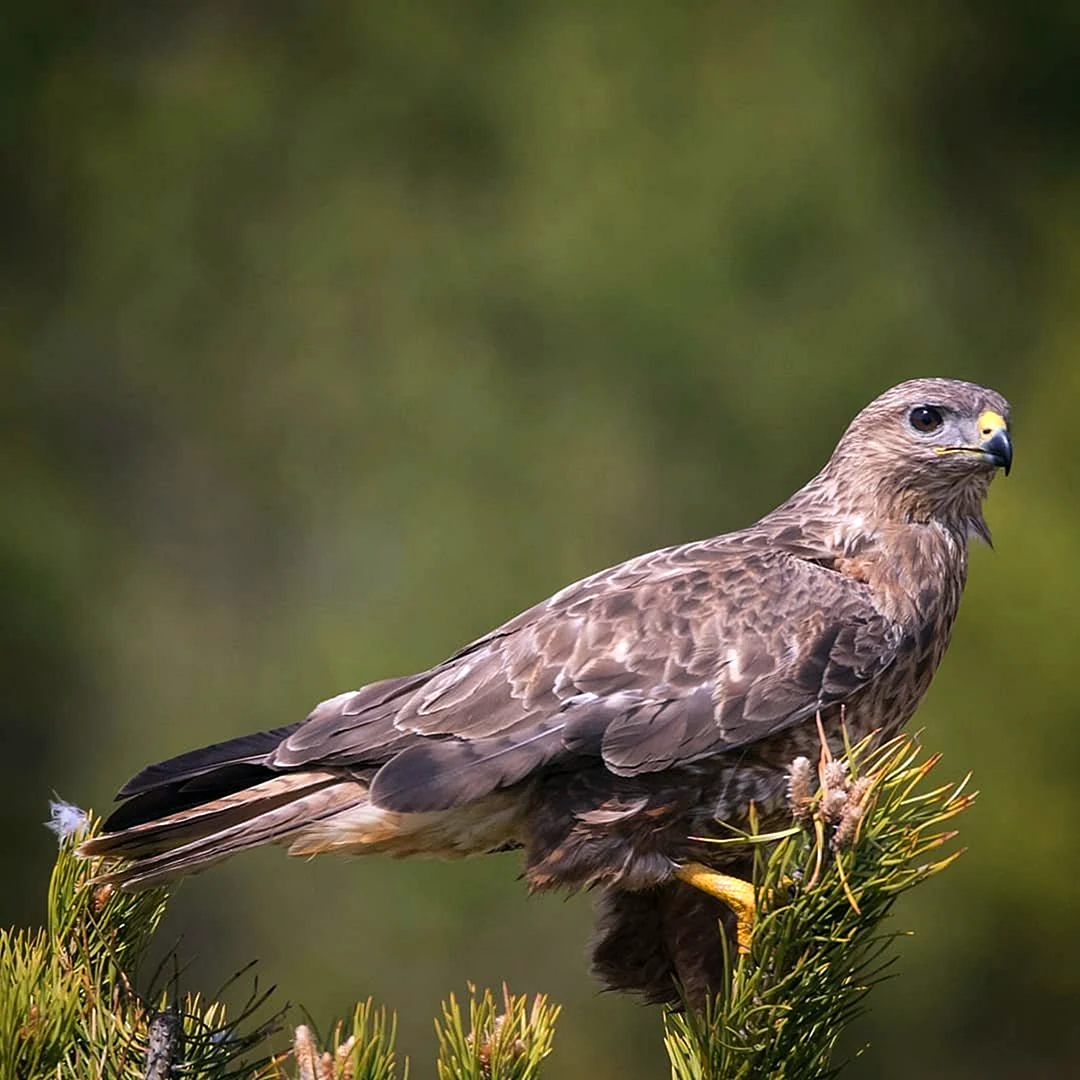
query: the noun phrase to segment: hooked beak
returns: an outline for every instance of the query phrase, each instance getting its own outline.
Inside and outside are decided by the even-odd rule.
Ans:
[[[1005,475],[1009,474],[1013,458],[1013,448],[1011,439],[1007,430],[1001,429],[992,434],[989,438],[980,443],[979,448],[981,452],[989,457],[993,463],[1004,470]]]
[[[988,410],[980,416],[978,422],[980,433],[983,437],[978,447],[981,452],[988,457],[995,466],[1002,468],[1007,476],[1010,472],[1013,456],[1013,446],[1006,422],[1000,414]]]
[[[1004,418],[996,412],[986,410],[978,419],[978,429],[982,440],[976,445],[942,446],[936,448],[936,453],[943,455],[977,455],[984,461],[995,467],[1002,468],[1007,476],[1010,471],[1013,458],[1013,447],[1007,424]]]

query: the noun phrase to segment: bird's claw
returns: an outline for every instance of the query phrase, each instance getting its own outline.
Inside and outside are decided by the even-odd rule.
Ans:
[[[723,902],[734,913],[736,920],[736,938],[738,954],[744,955],[749,953],[756,912],[756,898],[753,884],[744,880],[717,872],[697,863],[688,863],[677,868],[675,874],[678,879]]]

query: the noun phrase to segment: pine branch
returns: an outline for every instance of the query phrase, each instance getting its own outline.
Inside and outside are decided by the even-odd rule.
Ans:
[[[735,962],[729,992],[718,996],[703,1012],[669,1012],[665,1018],[665,1040],[674,1080],[747,1080],[765,1076],[786,1080],[835,1076],[832,1056],[841,1032],[863,1009],[867,992],[884,978],[892,959],[890,945],[903,933],[881,926],[899,895],[949,866],[961,851],[937,858],[932,854],[956,834],[939,827],[972,804],[975,795],[963,793],[967,782],[924,790],[921,785],[940,757],[924,755],[913,737],[901,736],[874,750],[867,741],[850,750],[842,763],[824,755],[817,768],[819,787],[814,793],[813,768],[805,757],[793,765],[789,795],[800,825],[783,838],[743,836],[733,842],[755,844],[755,881],[759,908],[750,953]]]
[[[296,1028],[292,1052],[274,1062],[252,1080],[371,1080],[398,1080],[395,1051],[396,1017],[382,1008],[376,1008],[371,998],[356,1006],[349,1036],[342,1041],[342,1027],[340,1023],[333,1029],[333,1050],[319,1051],[317,1036],[304,1024]],[[407,1060],[400,1080],[408,1080],[408,1065]]]
[[[223,1004],[192,995],[170,1002],[167,989],[148,1001],[135,989],[139,966],[164,914],[167,896],[161,889],[132,894],[90,881],[102,867],[102,861],[76,859],[72,846],[98,824],[76,810],[58,805],[53,810],[61,845],[49,888],[47,926],[39,931],[0,930],[0,1080],[87,1080],[150,1080],[177,1075],[180,1067],[189,1080],[220,1080],[251,1071],[242,1061],[277,1025],[277,1017],[245,1033],[252,1015],[264,1005],[270,993],[259,993],[257,986],[237,1018],[230,1019]]]
[[[923,782],[939,758],[924,755],[912,737],[900,737],[874,750],[867,742],[849,750],[842,763],[824,755],[815,770],[805,758],[793,764],[789,797],[798,824],[781,834],[734,836],[730,843],[753,846],[758,913],[749,954],[731,963],[731,986],[703,1011],[668,1012],[663,1021],[673,1080],[745,1080],[765,1076],[786,1080],[835,1075],[832,1055],[843,1028],[862,1010],[868,990],[885,976],[897,932],[882,927],[898,895],[948,866],[960,852],[936,858],[936,851],[956,834],[941,827],[973,801],[963,783],[926,789]],[[49,890],[47,926],[39,931],[0,930],[0,1080],[161,1080],[178,1075],[197,1080],[400,1080],[395,1051],[396,1018],[368,1000],[355,1008],[351,1025],[335,1027],[327,1051],[305,1024],[296,1029],[292,1049],[274,1059],[248,1060],[279,1022],[280,1012],[259,1026],[252,1020],[271,996],[255,988],[234,1018],[219,1000],[159,991],[149,1001],[136,991],[137,971],[165,910],[164,890],[130,894],[90,882],[102,861],[75,859],[70,834],[83,834],[95,824],[60,809],[63,839]],[[495,995],[470,986],[467,1009],[451,994],[436,1022],[439,1080],[535,1080],[550,1052],[559,1009],[542,996]]]
[[[439,1047],[437,1073],[439,1080],[532,1080],[539,1075],[541,1064],[551,1051],[555,1024],[561,1007],[549,1003],[545,995],[536,995],[530,1003],[526,996],[512,995],[504,983],[501,1012],[490,990],[485,989],[478,997],[476,988],[469,984],[468,1031],[462,1011],[453,993],[443,1005],[441,1020],[435,1020]]]

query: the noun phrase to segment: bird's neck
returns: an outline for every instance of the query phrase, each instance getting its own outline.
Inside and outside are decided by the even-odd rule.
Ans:
[[[840,542],[834,569],[866,584],[870,589],[875,605],[883,614],[904,625],[913,626],[944,620],[950,624],[955,617],[967,575],[968,561],[967,536],[933,521],[922,523],[884,521],[865,524],[862,533],[843,536],[843,526],[838,530]]]
[[[838,543],[844,545],[868,532],[878,531],[901,534],[906,528],[931,527],[956,538],[959,547],[966,550],[966,542],[974,536],[990,544],[991,535],[983,514],[983,506],[992,476],[989,472],[974,474],[961,483],[950,482],[937,489],[911,486],[894,480],[888,473],[868,484],[861,476],[849,477],[832,462],[769,517],[794,518],[820,526],[830,519],[834,522]]]
[[[818,477],[765,519],[774,538],[783,537],[792,553],[819,563],[869,587],[875,606],[888,617],[911,628],[942,619],[951,624],[967,577],[969,536],[990,538],[981,510],[982,497],[975,489],[958,490],[953,498],[938,502],[933,513],[924,501],[901,497],[887,498],[887,493],[848,488],[837,489],[826,476]]]

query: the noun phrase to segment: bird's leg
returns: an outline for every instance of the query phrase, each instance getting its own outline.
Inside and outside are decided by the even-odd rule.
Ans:
[[[688,863],[676,868],[675,877],[719,900],[731,909],[736,918],[736,935],[738,952],[743,955],[749,953],[756,908],[755,891],[752,883],[710,869],[698,863]]]

